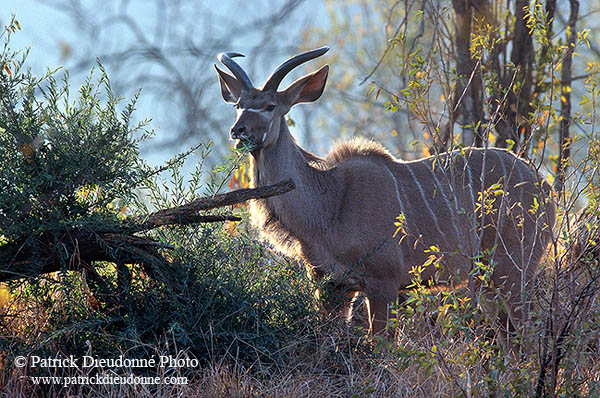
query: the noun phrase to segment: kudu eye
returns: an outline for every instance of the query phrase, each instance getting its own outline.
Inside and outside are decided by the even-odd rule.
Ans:
[[[272,104],[270,106],[269,104],[266,108],[265,107],[266,111],[271,112],[275,110],[276,106]]]

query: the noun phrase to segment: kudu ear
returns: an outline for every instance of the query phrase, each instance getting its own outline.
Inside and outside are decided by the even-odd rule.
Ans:
[[[312,102],[317,100],[322,94],[324,90],[328,74],[329,68],[327,64],[315,72],[300,78],[293,83],[283,91],[283,92],[287,99],[290,106],[304,102]]]
[[[214,66],[218,74],[221,91],[222,96],[225,102],[233,103],[237,102],[240,96],[241,90],[241,85],[237,79],[233,76],[221,70],[215,65]]]

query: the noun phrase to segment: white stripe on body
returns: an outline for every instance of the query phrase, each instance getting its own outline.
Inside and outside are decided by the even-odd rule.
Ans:
[[[399,186],[399,185],[396,178],[386,165],[382,165],[390,175],[391,176],[394,183],[395,188],[398,202],[399,204],[400,210],[404,215],[405,213],[402,201],[400,197]]]
[[[456,216],[455,212],[453,212],[449,201],[439,180],[437,176],[432,167],[427,167],[430,171],[433,176],[433,177],[438,188],[441,192],[452,219],[452,221],[457,237],[457,239],[460,239],[459,234],[460,236],[459,231],[456,222]],[[452,193],[452,186],[450,183],[450,189]]]
[[[464,161],[464,168],[466,168],[470,195],[472,202],[472,207],[470,210],[466,209],[466,203],[465,208],[468,225],[468,234],[470,237],[471,256],[477,255],[481,244],[476,226],[479,221],[480,224],[483,220],[478,218],[475,210],[476,208],[476,202],[473,189],[474,181],[469,164],[469,160],[473,153],[470,153],[468,159],[466,155],[463,157]],[[483,182],[481,179],[484,174],[483,165],[482,163],[482,169],[480,177],[481,187],[481,191],[485,190]],[[464,185],[465,177],[464,173],[462,178],[463,184],[463,198],[465,187]],[[484,228],[481,224],[479,228]],[[481,196],[483,197],[483,192],[481,192]],[[467,215],[471,214],[472,218]]]
[[[387,172],[388,172],[392,179],[394,184],[400,211],[405,216],[405,212],[404,208],[400,195],[399,185],[397,180],[393,173],[392,173],[386,165],[383,165],[383,166]],[[398,248],[403,259],[404,255],[401,245],[399,243]]]
[[[499,160],[500,161],[503,172],[503,176],[505,177],[505,184],[508,184],[508,176],[509,178],[507,171],[503,156],[500,155],[502,154],[498,151],[493,151],[493,153],[495,153]]]
[[[519,186],[520,194],[519,198],[521,206],[523,206],[523,196],[524,186],[525,184]],[[522,172],[521,171],[519,165],[515,165],[515,167],[517,170],[519,178],[519,181],[524,181],[523,178]]]
[[[466,168],[467,172],[467,176],[470,193],[473,209],[472,207],[473,214],[475,211],[476,206],[475,205],[476,203],[473,190],[474,181],[472,177],[471,171],[469,166],[468,161],[465,156],[464,163],[465,161],[464,166]],[[484,189],[482,183],[482,190]],[[482,173],[484,173],[484,170],[482,170]]]
[[[431,214],[434,221],[437,229],[441,236],[445,237],[446,239],[446,234],[441,230],[439,226],[439,222],[437,217],[433,211],[430,205],[428,200],[425,196],[424,192],[421,185],[412,170],[411,166],[407,164],[406,166],[408,169],[410,173],[412,178],[416,184],[423,200],[426,205],[427,208]]]
[[[499,235],[503,227],[503,221],[505,217],[504,212],[504,207],[508,207],[509,203],[506,203],[510,200],[506,197],[511,193],[508,191],[509,183],[509,177],[503,157],[499,151],[494,150],[493,152],[497,157],[500,163],[502,168],[502,172],[503,180],[502,188],[505,193],[502,196],[499,208],[497,220],[497,235]]]
[[[451,213],[457,217],[461,213],[459,208],[457,196],[455,191],[454,190],[454,182],[453,177],[452,179],[454,173],[452,171],[453,169],[451,163],[452,159],[450,159],[447,164],[447,170],[444,170],[444,173],[450,173],[450,177],[446,175],[446,179],[450,180],[449,181],[448,185],[450,192],[450,194],[454,202],[455,210],[456,211]],[[468,217],[466,217],[466,209],[464,209],[464,213],[467,220],[468,222]],[[470,228],[466,229],[470,231]]]

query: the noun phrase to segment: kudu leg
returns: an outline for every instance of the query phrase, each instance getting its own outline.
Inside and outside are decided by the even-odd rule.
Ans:
[[[368,303],[367,312],[369,320],[369,328],[371,333],[375,335],[384,333],[388,324],[389,316],[389,304],[395,301],[396,295],[367,294]]]
[[[491,313],[495,313],[497,322],[496,337],[506,353],[514,356],[529,348],[520,346],[515,340],[524,331],[529,319],[527,290],[533,287],[531,283],[539,258],[534,258],[530,267],[524,265],[522,269],[518,269],[513,265],[514,258],[505,254],[499,254],[496,259],[497,263],[496,270],[513,270],[507,273],[495,272],[492,278],[492,288],[488,289],[486,296],[487,310]],[[532,255],[537,257],[537,252]]]
[[[342,315],[348,324],[350,325],[354,316],[354,311],[356,302],[359,292],[354,290],[347,290],[345,293],[346,300],[342,308]]]
[[[353,299],[359,293],[355,290],[351,290],[344,287],[336,286],[330,286],[323,290],[319,289],[315,292],[316,299],[321,302],[322,308],[328,316],[336,315],[340,314],[347,323],[350,323],[353,315]]]
[[[502,294],[503,306],[499,308],[498,317],[500,328],[500,337],[505,341],[506,345],[511,345],[510,339],[523,332],[529,320],[529,299],[528,294],[533,286],[533,280],[539,263],[544,253],[545,244],[540,241],[541,237],[534,234],[530,235],[523,234],[514,224],[506,223],[501,239],[502,248],[511,248],[510,254],[503,250],[498,252],[495,259],[497,263],[492,280],[494,286],[499,287]]]

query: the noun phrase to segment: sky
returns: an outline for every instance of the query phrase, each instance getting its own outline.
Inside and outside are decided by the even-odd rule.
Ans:
[[[49,6],[53,1],[19,0],[0,0],[0,23],[3,27],[8,23],[12,14],[16,16],[23,30],[11,39],[12,47],[17,48],[31,47],[32,51],[28,62],[35,72],[46,70],[44,66],[56,67],[65,63],[61,59],[62,45],[73,40],[76,34],[73,20],[56,7]],[[207,6],[221,14],[233,18],[248,18],[247,12],[253,12],[252,7],[239,7],[239,0],[199,0],[198,3]],[[320,0],[310,0],[300,7],[298,13],[308,17],[315,23],[326,24],[326,19],[324,2]],[[143,1],[130,1],[135,8],[140,20],[154,18],[149,13],[145,16],[143,7],[137,7],[135,3],[143,5]],[[117,5],[122,1],[112,0],[107,0],[106,4]],[[94,4],[93,0],[83,0],[83,4]],[[272,3],[279,4],[282,0],[273,0]],[[254,10],[257,14],[268,10],[264,10]],[[291,27],[292,31],[296,27]]]
[[[74,52],[84,53],[92,59],[107,51],[107,47],[117,47],[121,38],[118,24],[108,30],[110,34],[103,33],[97,47],[85,37],[78,41],[80,33],[73,19],[57,7],[48,5],[62,3],[57,0],[0,0],[0,25],[4,26],[10,21],[11,15],[15,15],[22,29],[11,37],[11,48],[15,50],[29,48],[30,52],[27,61],[26,66],[31,68],[33,74],[40,77],[46,70],[61,67],[70,68]],[[271,11],[264,7],[260,9],[248,3],[242,3],[236,0],[200,0],[193,5],[196,9],[209,8],[224,19],[237,18],[242,21],[250,19],[253,14],[259,16]],[[103,3],[95,0],[85,0],[80,3],[88,7],[98,4],[115,9],[126,4],[142,27],[147,23],[148,29],[154,29],[157,16],[149,7],[144,7],[145,2],[140,0],[108,0]],[[142,97],[138,104],[136,114],[141,119],[151,116],[152,120],[150,127],[157,130],[157,140],[170,131],[174,122],[155,110],[155,106],[149,98],[144,96],[143,87]],[[307,0],[294,14],[299,21],[290,24],[290,35],[302,28],[302,23],[308,19],[315,23],[326,23],[326,15],[324,2],[320,0]],[[177,150],[167,152],[145,150],[142,146],[142,154],[151,164],[156,165],[168,160]],[[252,46],[252,37],[236,33],[235,49],[223,49],[241,51]],[[71,73],[69,79],[72,89],[78,87],[87,75],[83,73]],[[259,64],[255,70],[257,82],[271,72],[260,68]],[[127,98],[131,98],[134,92],[117,93]],[[282,4],[282,0],[271,0],[264,4]],[[105,65],[109,76],[118,76],[110,70],[110,65]],[[215,99],[220,101],[220,96],[216,88]],[[227,24],[221,24],[224,30],[228,29]],[[224,126],[224,131],[228,131],[228,126]],[[219,103],[215,109],[221,109]],[[211,66],[210,73],[214,73]],[[282,61],[278,59],[275,63]]]
[[[15,15],[22,29],[11,38],[11,48],[16,49],[22,49],[30,47],[31,51],[28,63],[34,74],[44,73],[46,67],[55,68],[62,65],[60,43],[69,40],[73,35],[72,25],[67,16],[57,10],[42,3],[30,0],[20,0],[16,1],[0,0],[0,23],[3,27],[10,21],[11,15]]]

